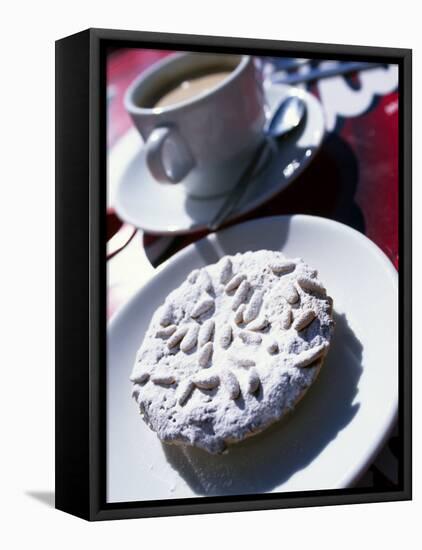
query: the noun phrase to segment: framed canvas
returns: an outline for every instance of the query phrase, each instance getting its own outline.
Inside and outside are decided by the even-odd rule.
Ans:
[[[92,520],[401,500],[411,499],[411,50],[374,47],[93,29],[56,41],[56,508]]]

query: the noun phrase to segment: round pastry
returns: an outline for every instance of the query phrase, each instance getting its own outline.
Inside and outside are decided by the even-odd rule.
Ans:
[[[219,262],[191,272],[183,283],[171,292],[154,314],[137,355],[131,378],[134,385],[133,395],[145,421],[163,442],[196,446],[212,453],[221,453],[230,444],[258,433],[291,411],[315,380],[328,350],[334,324],[332,318],[333,304],[315,270],[300,259],[288,259],[280,252],[261,250],[221,258]]]

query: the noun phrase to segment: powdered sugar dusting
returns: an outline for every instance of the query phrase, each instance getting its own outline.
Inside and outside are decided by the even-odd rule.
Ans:
[[[315,271],[299,258],[289,259],[279,252],[261,250],[222,258],[219,262],[191,272],[184,283],[169,295],[153,316],[137,356],[131,379],[135,385],[134,395],[144,419],[163,441],[198,446],[212,453],[221,452],[228,444],[258,432],[290,411],[315,379],[328,348],[333,326],[331,301]]]

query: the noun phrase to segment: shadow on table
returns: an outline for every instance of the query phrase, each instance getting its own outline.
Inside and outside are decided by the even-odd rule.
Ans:
[[[307,169],[288,187],[267,203],[248,216],[257,217],[298,213],[326,217],[345,224],[365,234],[365,222],[362,210],[356,201],[356,193],[361,176],[359,168],[358,159],[349,143],[336,133],[329,133],[325,139],[320,151]]]
[[[54,508],[55,504],[55,492],[53,491],[26,491],[25,494],[30,497],[36,500],[49,507],[50,507]]]
[[[336,326],[332,346],[317,381],[290,417],[283,420],[262,433],[232,447],[226,455],[210,456],[204,451],[194,448],[163,445],[167,460],[177,471],[195,493],[203,495],[226,495],[268,492],[285,482],[297,472],[307,467],[354,417],[360,405],[353,402],[357,392],[357,385],[362,372],[362,346],[349,326],[345,316],[335,314]]]

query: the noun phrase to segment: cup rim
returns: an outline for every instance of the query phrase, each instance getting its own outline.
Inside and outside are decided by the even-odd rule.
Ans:
[[[141,107],[135,104],[132,98],[136,89],[146,78],[161,70],[167,65],[178,59],[185,58],[197,52],[183,52],[171,54],[163,59],[153,64],[144,71],[130,84],[125,93],[124,100],[124,104],[126,111],[132,115],[159,115],[182,110],[202,102],[217,92],[227,87],[247,66],[251,62],[252,56],[239,54],[231,54],[240,56],[240,61],[230,75],[217,85],[209,90],[199,94],[190,99],[165,107]]]

